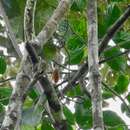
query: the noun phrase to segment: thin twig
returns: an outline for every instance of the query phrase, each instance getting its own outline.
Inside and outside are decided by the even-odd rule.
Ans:
[[[13,80],[17,77],[15,76],[13,77],[12,77],[2,80],[0,80],[0,83],[9,82],[7,81]]]
[[[129,5],[126,11],[125,11],[123,15],[121,15],[118,19],[109,29],[103,38],[100,44],[99,50],[99,54],[101,54],[107,46],[109,41],[115,34],[120,28],[128,18],[130,15],[130,7]]]
[[[100,61],[99,60],[99,64],[101,64],[105,62],[112,61],[110,60],[116,59],[116,58],[129,53],[130,51],[129,49],[125,51],[112,56],[107,58]]]
[[[119,18],[107,32],[105,36],[103,38],[100,44],[100,47],[99,54],[101,54],[107,46],[109,41],[124,23],[128,18],[130,15],[130,5],[121,17],[119,17]],[[62,91],[62,93],[64,93],[68,91],[71,87],[71,86],[75,86],[76,82],[76,81],[85,76],[88,71],[88,62],[87,62],[83,64],[75,74],[73,74],[73,77],[64,88]]]
[[[113,88],[108,87],[108,85],[102,81],[102,85],[111,92],[119,98],[124,104],[128,110],[130,114],[130,108],[129,107],[125,101],[117,92],[112,89]]]
[[[52,60],[54,63],[63,68],[69,71],[74,72],[78,70],[72,70],[66,67],[65,66],[58,63],[54,60]]]
[[[4,9],[2,5],[2,3],[0,0],[0,11],[3,17],[5,24],[7,32],[8,35],[11,41],[14,48],[17,53],[15,54],[18,54],[19,58],[23,57],[22,56],[22,54],[18,46],[14,33],[12,31],[8,18],[6,14],[5,13]]]

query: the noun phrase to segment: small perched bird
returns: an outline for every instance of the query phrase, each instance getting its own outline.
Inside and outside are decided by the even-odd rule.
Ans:
[[[52,73],[52,79],[55,84],[59,81],[60,77],[59,70],[56,68],[55,67]]]

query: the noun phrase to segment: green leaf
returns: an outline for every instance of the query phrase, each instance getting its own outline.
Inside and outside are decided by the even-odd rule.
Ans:
[[[130,119],[130,110],[129,112],[130,108],[130,106],[129,104],[127,108],[126,104],[122,103],[121,105],[121,109],[122,113],[125,113],[127,117],[128,116]],[[128,108],[129,108],[129,109],[128,110]]]
[[[114,40],[116,44],[122,48],[129,49],[130,49],[130,36],[129,38],[130,34],[129,32],[119,31],[121,32],[118,32],[115,36],[113,40]]]
[[[76,14],[71,13],[69,20],[68,18],[69,23],[69,27],[71,31],[72,35],[74,33],[76,36],[77,37],[81,38],[85,43],[85,45],[87,40],[85,40],[87,36],[87,32],[86,34],[87,30],[87,25],[86,20],[82,15]]]
[[[104,91],[102,95],[103,97],[103,99],[108,99],[113,97],[113,94],[111,93],[112,92]]]
[[[73,89],[72,89],[67,92],[67,96],[72,97],[78,96],[82,95],[81,88],[78,84],[77,86],[73,87]]]
[[[128,2],[128,0],[111,0],[111,2]]]
[[[127,98],[127,99],[130,104],[130,91],[129,93],[126,98]]]
[[[69,124],[67,124],[67,130],[74,130],[73,127]]]
[[[66,46],[68,50],[73,51],[80,49],[78,48],[83,48],[84,44],[84,43],[81,38],[80,38],[76,36],[72,36],[67,42]]]
[[[66,44],[68,50],[70,59],[69,58],[67,62],[69,62],[69,64],[78,64],[83,60],[84,56],[84,44],[81,38],[74,36],[72,37],[68,40],[67,45]]]
[[[48,61],[54,59],[56,55],[57,50],[55,45],[51,44],[52,43],[48,43],[44,46],[43,47],[42,52],[42,56]]]
[[[41,130],[54,130],[54,129],[48,121],[44,120],[43,120],[41,128]]]
[[[71,7],[71,10],[76,11],[83,11],[85,9],[86,5],[86,0],[74,0],[74,1]]]
[[[0,74],[4,74],[6,70],[6,62],[4,58],[0,56]]]
[[[4,8],[9,18],[12,18],[17,16],[20,15],[20,4],[23,0],[18,2],[17,0],[2,0],[2,2],[4,6]],[[24,1],[25,1],[26,0],[24,0]]]
[[[91,103],[88,99],[87,101],[85,101],[81,104],[76,104],[75,109],[75,116],[77,124],[81,127],[80,128],[84,129],[88,129],[92,128],[92,113],[90,107],[91,107]]]
[[[33,88],[29,93],[29,97],[33,99],[34,100],[38,97],[37,93]]]
[[[10,20],[10,25],[11,23],[12,30],[14,33],[16,37],[16,38],[21,39],[23,39],[24,35],[23,37],[24,33],[23,35],[23,27],[24,29],[23,24],[23,19],[20,15],[16,17],[14,17],[14,18]]]
[[[120,71],[125,71],[127,63],[126,65],[126,58],[125,60],[124,56],[119,56],[117,57],[116,57],[113,59],[107,62],[107,63],[113,70]],[[112,49],[105,52],[104,53],[105,58],[109,58],[117,55],[121,53],[121,51],[117,48],[112,48]]]
[[[35,28],[36,36],[38,34],[46,23],[48,21],[57,5],[58,1],[56,0],[38,0],[37,3],[36,7],[35,20]]]
[[[24,109],[29,109],[31,106],[32,108],[32,106],[34,102],[33,98],[32,100],[28,95],[26,99],[24,102],[24,107],[23,105]]]
[[[111,25],[120,17],[121,13],[121,12],[117,4],[113,3],[114,4],[110,4],[109,3],[108,8],[106,12],[106,18],[107,26],[109,27]]]
[[[107,31],[110,26],[120,17],[121,13],[120,9],[117,4],[113,3],[109,4],[108,3],[107,7],[106,7],[102,10],[100,7],[98,10],[98,30],[99,38],[102,38]]]
[[[127,91],[129,83],[129,80],[127,76],[123,75],[119,75],[117,82],[117,83],[114,88],[114,90],[120,94],[122,94]]]
[[[121,125],[125,125],[123,126],[127,125],[125,123],[115,112],[111,111],[104,111],[103,113],[103,117],[105,125],[108,126],[112,126],[110,127],[114,126],[113,127]]]
[[[7,105],[9,101],[9,98],[12,92],[12,89],[9,87],[0,87],[0,103],[4,105]]]
[[[0,87],[0,98],[10,97],[9,96],[11,95],[12,89],[11,87]]]
[[[35,128],[34,127],[30,125],[31,126],[27,125],[22,125],[21,128],[21,130],[35,130]]]
[[[66,107],[63,107],[63,110],[66,118],[69,123],[70,124],[74,124],[75,122],[74,114]]]
[[[44,111],[40,108],[36,109],[36,111],[33,107],[29,109],[24,109],[22,115],[22,124],[24,125],[35,126],[39,124],[42,117],[42,112]]]
[[[81,63],[84,57],[84,50],[82,49],[77,49],[79,50],[71,51],[70,52],[70,61],[67,62],[72,65],[79,64]]]
[[[129,129],[125,126],[114,126],[116,127],[108,128],[106,129],[108,130],[127,130]]]

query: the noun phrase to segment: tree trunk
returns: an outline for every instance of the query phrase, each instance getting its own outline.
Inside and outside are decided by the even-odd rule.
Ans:
[[[98,42],[97,25],[97,1],[95,0],[88,0],[87,14],[88,20],[88,57],[89,75],[89,83],[91,90],[92,106],[93,122],[93,126],[94,130],[104,130],[103,122],[102,105],[101,87],[100,76],[99,69],[98,48]]]

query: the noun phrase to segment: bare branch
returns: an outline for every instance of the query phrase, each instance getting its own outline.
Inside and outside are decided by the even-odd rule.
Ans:
[[[129,5],[126,11],[125,11],[123,15],[121,15],[115,23],[110,27],[105,35],[102,40],[100,44],[99,50],[99,54],[102,53],[107,46],[109,41],[115,34],[120,28],[129,17],[130,15],[130,7]]]
[[[117,58],[121,56],[129,53],[130,52],[129,48],[128,50],[126,50],[123,52],[121,52],[117,54],[107,58],[100,61],[99,60],[99,64],[103,64],[102,63],[110,61]]]
[[[114,35],[117,31],[124,23],[128,18],[130,15],[130,6],[129,6],[122,16],[112,25],[114,26],[111,26],[111,29],[109,29],[105,36],[103,38],[100,44],[100,47],[98,47],[103,49],[100,49],[99,54],[103,53],[102,52],[106,47],[109,41]],[[88,71],[88,62],[87,62],[83,64],[76,73],[74,73],[72,77],[73,77],[64,88],[62,91],[64,93],[66,93],[70,88],[75,86],[76,83],[79,79],[80,78],[84,77]],[[111,34],[113,35],[109,36],[111,32],[113,33]]]
[[[22,58],[21,67],[21,69],[19,73],[17,74],[16,79],[16,87],[13,88],[13,91],[8,105],[8,109],[6,111],[5,115],[1,128],[1,130],[9,129],[11,130],[16,129],[18,130],[20,126],[21,116],[21,112],[23,103],[25,99],[28,88],[27,88],[29,84],[29,79],[27,75],[31,67],[29,64],[25,64],[27,63],[27,53],[25,53],[23,57],[23,59],[21,55],[18,56],[21,58]],[[25,9],[30,9],[30,5],[31,7],[32,5],[31,10],[33,7],[35,12],[35,4],[36,0],[28,0],[27,2],[33,3],[26,6],[29,6]],[[19,54],[20,52],[21,51],[16,49],[18,48],[15,48],[17,53]],[[31,20],[34,18],[29,19]],[[33,13],[32,11],[31,13]],[[29,40],[31,40],[30,38]],[[17,45],[16,43],[15,45]],[[31,84],[32,86],[32,83]]]
[[[25,18],[24,19],[24,39],[25,41],[29,41],[33,39],[35,35],[34,22],[35,9],[37,0],[33,0],[31,1],[27,0],[25,9],[24,14]]]
[[[50,117],[53,117],[53,124],[56,129],[59,130],[67,129],[67,125],[65,120],[63,112],[62,107],[59,101],[58,97],[54,88],[54,86],[52,86],[50,82],[45,74],[41,76],[38,80],[42,88],[44,89],[44,93],[48,101],[48,102],[50,108],[50,112],[52,112],[48,114],[53,115]],[[35,67],[39,61],[37,54],[34,48],[33,47],[30,43],[26,43],[26,48],[27,50],[33,65]],[[43,70],[43,71],[44,72],[46,70]],[[45,69],[47,68],[43,68]]]
[[[58,7],[56,8],[53,14],[46,24],[43,28],[42,30],[38,35],[32,42],[34,45],[41,47],[44,45],[45,45],[45,44],[48,40],[53,34],[56,30],[58,24],[62,19],[69,8],[70,6],[71,0],[61,0],[59,3]]]
[[[2,5],[2,3],[0,0],[0,11],[2,14],[5,24],[7,32],[8,35],[11,41],[13,46],[19,57],[20,59],[22,56],[22,54],[19,48],[15,37],[13,32],[12,31],[8,18],[6,14],[5,13],[4,9]]]
[[[17,122],[19,122],[20,123],[18,119],[21,117],[21,106],[22,108],[24,98],[22,97],[24,97],[23,92],[24,92],[26,88],[26,84],[30,83],[29,82],[29,80],[27,76],[21,72],[22,73],[18,73],[16,81],[16,86],[13,90],[9,103],[7,107],[6,113],[1,127],[1,130],[8,130],[6,129],[13,130],[16,126]]]
[[[11,77],[0,81],[0,83],[9,82],[7,81],[13,80],[17,77]]]
[[[101,77],[99,71],[99,65],[98,48],[98,41],[97,24],[98,26],[97,17],[97,0],[88,0],[87,14],[88,22],[88,59],[89,79],[89,83],[91,91],[90,94],[91,92],[92,107],[93,125],[93,129],[96,130],[104,130],[103,120],[102,103],[101,86]]]

